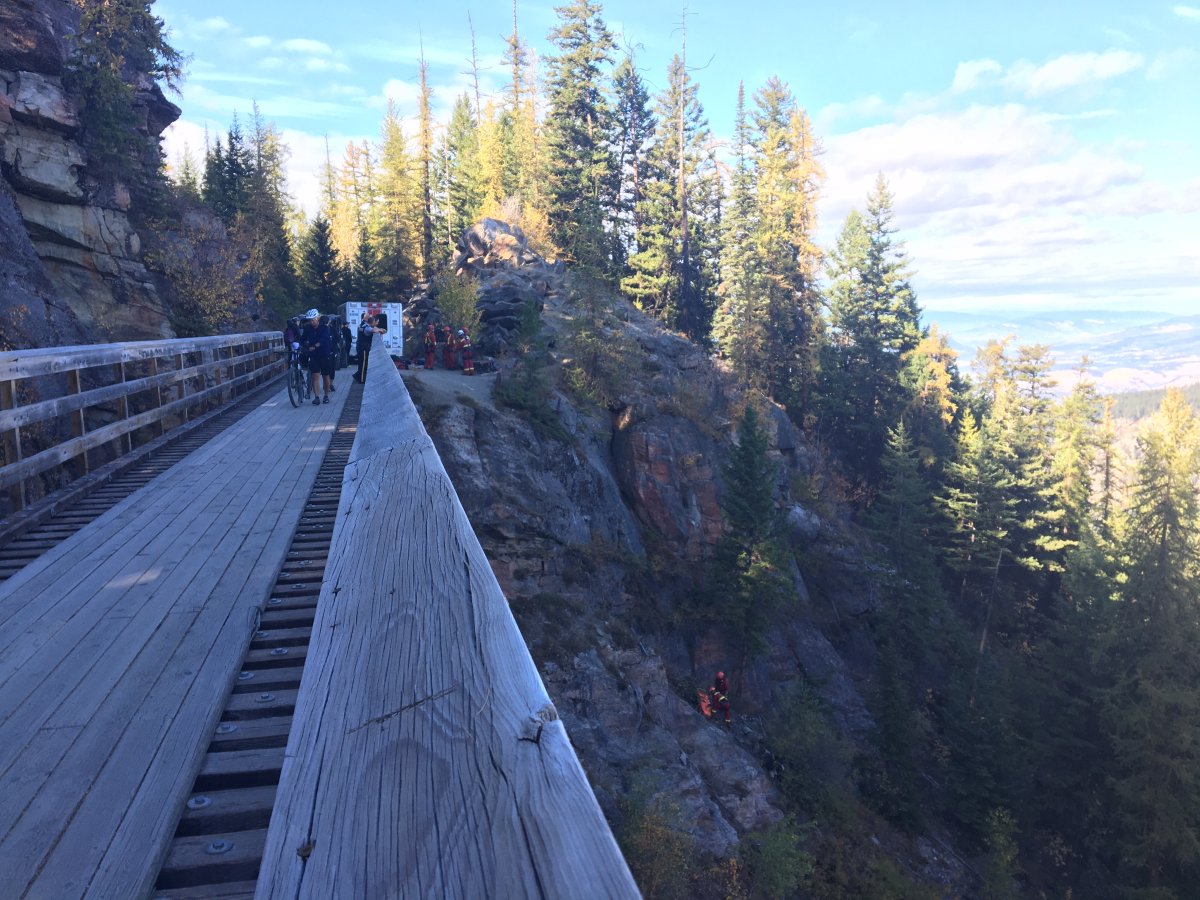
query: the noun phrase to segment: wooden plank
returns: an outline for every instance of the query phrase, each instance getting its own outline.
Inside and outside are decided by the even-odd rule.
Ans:
[[[177,371],[170,371],[128,381],[122,381],[85,391],[80,390],[78,384],[78,370],[73,370],[67,374],[73,385],[71,392],[63,396],[9,409],[0,410],[0,431],[17,427],[22,427],[49,419],[74,413],[87,407],[120,400],[130,395],[150,390],[160,390],[201,374],[209,374],[219,367],[228,366],[228,361],[221,360]],[[276,350],[262,350],[247,358],[276,357]],[[77,427],[76,436],[82,435],[83,427]]]
[[[221,392],[230,390],[231,386],[249,382],[255,377],[253,373],[190,395],[159,408],[146,411],[94,430],[83,436],[70,439],[11,465],[0,468],[0,488],[12,485],[41,472],[46,471],[80,453],[122,437],[132,431],[153,423],[165,417],[179,412],[204,400],[220,396]]]
[[[154,868],[148,863],[165,851],[172,821],[187,792],[219,710],[219,704],[249,636],[250,622],[227,607],[239,597],[256,597],[261,605],[285,550],[290,531],[323,454],[329,432],[287,410],[301,434],[308,430],[316,440],[289,440],[286,429],[275,429],[290,446],[292,458],[258,439],[263,425],[249,416],[243,423],[252,451],[213,447],[208,456],[216,460],[251,459],[235,478],[254,477],[256,482],[217,492],[244,509],[232,529],[261,543],[263,552],[255,554],[217,518],[212,529],[228,536],[209,556],[238,557],[219,580],[195,574],[190,583],[209,597],[197,610],[174,612],[155,630],[153,643],[145,643],[118,686],[87,723],[92,739],[76,741],[58,771],[75,772],[75,759],[94,767],[96,758],[107,761],[90,791],[64,775],[39,798],[44,819],[21,823],[23,846],[52,830],[55,816],[63,833],[36,881],[45,896],[68,896],[81,871],[96,871],[90,889],[93,896],[138,896],[149,890]],[[177,592],[182,606],[195,606],[199,597],[191,587]],[[140,701],[129,687],[149,685]],[[103,861],[92,870],[80,861],[94,860],[103,853]],[[13,842],[5,840],[0,857],[4,861]],[[215,665],[223,677],[214,680],[209,670]],[[195,520],[175,515],[194,530]]]
[[[228,879],[250,880],[256,872],[266,833],[265,829],[260,829],[197,837],[182,838],[173,842],[161,874],[163,882],[173,888],[189,887],[198,880],[197,873],[224,875]],[[216,855],[207,851],[214,841],[223,841],[229,848]]]
[[[0,381],[28,378],[41,375],[58,374],[71,370],[187,354],[214,348],[225,347],[257,341],[266,341],[271,347],[282,349],[282,332],[262,332],[258,333],[196,338],[42,348],[0,352]]]
[[[637,891],[464,512],[394,368],[382,367],[367,384],[352,461],[346,470],[341,504],[256,894],[258,898],[463,897],[637,897]]]
[[[193,784],[216,719],[205,721],[199,711],[209,708],[214,716],[219,713],[202,678],[198,678],[173,721],[203,720],[202,741],[195,742],[193,752],[174,765],[161,763],[162,749],[175,748],[180,743],[173,738],[166,740],[146,778],[140,783],[99,867],[92,888],[97,897],[129,895],[138,896],[148,892],[159,861],[167,851],[173,825]],[[280,476],[277,491],[259,518],[257,535],[266,542],[257,558],[248,553],[248,580],[242,585],[237,579],[247,577],[244,570],[230,568],[213,589],[213,596],[253,596],[263,603],[276,573],[304,500],[322,460],[332,429],[327,428],[329,414],[336,418],[341,406],[330,404],[336,408],[308,417],[311,424],[303,433],[309,440],[296,443],[293,462],[271,469]],[[240,659],[246,642],[233,641],[228,629],[214,638],[211,647],[227,652],[231,645]],[[294,415],[289,405],[281,410],[284,416]],[[231,677],[237,667],[229,667]],[[76,831],[86,835],[86,827]],[[68,856],[63,865],[71,864]]]

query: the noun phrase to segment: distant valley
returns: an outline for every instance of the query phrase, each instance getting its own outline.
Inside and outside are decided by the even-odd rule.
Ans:
[[[1077,310],[1014,315],[997,312],[968,313],[926,310],[922,317],[926,324],[936,323],[960,355],[960,369],[968,372],[977,349],[991,340],[1013,335],[1016,344],[1047,344],[1051,349],[1060,389],[1069,389],[1081,358],[1086,355],[1090,362],[1089,372],[1104,394],[1182,386],[1200,383],[1200,315],[1183,316],[1153,311]]]

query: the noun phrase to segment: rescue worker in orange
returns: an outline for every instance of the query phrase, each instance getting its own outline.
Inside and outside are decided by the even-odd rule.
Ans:
[[[443,323],[440,334],[440,341],[443,345],[442,355],[443,357],[443,367],[447,370],[452,370],[455,366],[455,354],[453,332],[449,323]]]
[[[719,711],[723,714],[725,727],[731,727],[731,706],[728,697],[728,684],[724,671],[717,671],[713,686],[709,688],[709,693],[711,705],[714,712]]]
[[[424,337],[425,361],[425,370],[432,370],[434,366],[436,338],[434,323],[429,323]]]
[[[462,356],[462,366],[465,375],[474,375],[474,368],[472,352],[472,346],[470,337],[464,329],[460,329],[457,333],[457,346]]]

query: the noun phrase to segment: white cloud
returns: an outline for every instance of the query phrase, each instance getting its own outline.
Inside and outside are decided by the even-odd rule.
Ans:
[[[252,36],[244,39],[243,42],[249,49],[262,49],[271,46],[273,40],[266,36],[258,35],[260,36]]]
[[[1158,287],[1163,307],[1194,301],[1200,266],[1190,236],[1194,234],[1194,210],[1200,207],[1200,178],[1172,182],[1150,177],[1133,155],[1139,150],[1126,140],[1088,146],[1071,132],[1077,118],[1106,114],[1104,110],[1055,117],[1019,104],[924,112],[826,139],[827,179],[821,205],[822,244],[831,245],[851,206],[862,209],[877,173],[883,171],[894,194],[898,227],[918,271],[913,281],[924,302],[943,309],[985,305],[1053,303],[1058,306],[1119,303],[1151,285]]]
[[[956,68],[952,88],[956,92],[963,92],[975,89],[989,76],[1000,74],[1003,70],[1001,66],[997,61],[990,59],[980,59],[960,62]]]
[[[1193,7],[1185,5],[1177,5],[1173,8],[1173,12],[1180,17],[1196,20],[1200,20],[1200,8]]]
[[[313,57],[306,60],[304,64],[305,70],[311,72],[339,72],[346,73],[351,71],[350,67],[344,63],[330,60],[319,57]]]
[[[1112,79],[1141,68],[1145,62],[1143,55],[1123,50],[1109,50],[1102,53],[1071,53],[1060,56],[1039,66],[1025,60],[1018,61],[1008,69],[1004,79],[1006,85],[1024,93],[1027,97],[1034,98],[1072,88],[1084,86]]]
[[[282,41],[282,47],[287,50],[292,52],[323,56],[331,55],[333,51],[328,45],[323,42],[311,39],[299,38],[294,38]]]
[[[1147,80],[1158,80],[1189,66],[1196,61],[1197,55],[1195,51],[1189,48],[1180,48],[1169,52],[1159,53],[1147,68],[1146,75]]]

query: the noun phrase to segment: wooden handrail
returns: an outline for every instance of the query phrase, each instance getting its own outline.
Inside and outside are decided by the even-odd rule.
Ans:
[[[87,452],[116,441],[118,455],[133,450],[137,430],[157,424],[156,437],[168,430],[168,417],[185,414],[197,405],[229,400],[238,389],[258,384],[280,373],[285,365],[282,334],[276,331],[211,337],[23,350],[0,353],[0,435],[7,459],[0,471],[0,490],[8,488],[10,513],[25,508],[30,480],[60,468],[56,481],[85,473],[92,466]],[[86,410],[103,405],[115,406],[117,421],[87,430]],[[45,434],[71,434],[50,445],[22,441],[22,429],[48,424]],[[112,382],[84,390],[81,373],[96,369],[94,379],[106,371]],[[154,405],[131,414],[129,398],[140,393]],[[126,381],[128,366],[142,363],[151,374]],[[65,392],[58,396],[43,399],[37,395],[49,389]],[[198,355],[200,361],[190,365],[187,360]],[[32,402],[21,402],[29,393],[34,395]],[[77,465],[63,469],[71,459]]]
[[[351,459],[345,470],[341,499],[255,897],[333,900],[370,897],[638,897],[635,885],[452,485],[395,368],[385,363],[370,370]]]

